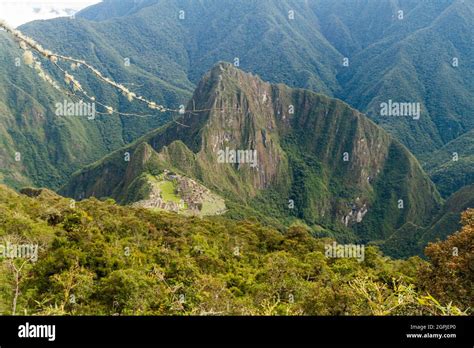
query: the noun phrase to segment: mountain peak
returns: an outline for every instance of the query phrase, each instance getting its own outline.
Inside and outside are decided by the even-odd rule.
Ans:
[[[215,83],[224,80],[237,82],[239,83],[245,80],[249,81],[250,80],[256,81],[270,85],[269,83],[263,81],[259,76],[254,74],[250,72],[245,71],[231,63],[223,61],[220,61],[212,67],[210,71],[202,77],[201,82],[204,81],[210,80]]]
[[[231,70],[240,70],[232,64],[233,63],[222,61],[221,61],[216,64],[215,65],[211,70],[212,71],[216,70],[217,71],[222,73],[223,72]]]
[[[237,87],[241,86],[245,79],[246,81],[253,80],[263,82],[258,76],[251,74],[253,73],[246,72],[237,67],[233,64],[225,61],[221,61],[214,65],[208,73],[204,75],[200,82],[197,89],[199,90],[199,86],[204,82],[204,84],[213,84],[216,88],[223,80],[226,84],[234,82],[233,86]]]
[[[62,193],[78,197],[82,192],[86,198],[95,190],[97,196],[111,196],[124,203],[133,203],[126,198],[138,196],[127,191],[146,192],[140,186],[142,176],[167,170],[192,179],[237,205],[249,205],[256,211],[283,219],[300,219],[311,225],[317,224],[347,236],[348,233],[366,240],[382,240],[408,222],[422,226],[438,207],[440,200],[435,188],[412,155],[399,143],[363,115],[342,102],[306,90],[290,88],[284,85],[273,85],[228,63],[220,62],[211,69],[200,82],[182,117],[174,123],[155,131],[129,147],[128,152],[141,158],[140,144],[145,141],[150,147],[151,152],[139,173],[124,166],[118,169],[116,159],[103,162],[74,176]],[[396,208],[401,199],[404,203],[405,210]],[[288,202],[293,202],[294,208],[287,209]],[[409,193],[415,190],[419,193],[414,197]],[[139,197],[147,202],[148,197]]]

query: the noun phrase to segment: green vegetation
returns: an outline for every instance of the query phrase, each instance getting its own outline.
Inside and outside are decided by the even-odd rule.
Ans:
[[[92,7],[79,16],[95,21],[94,26],[110,25],[110,22],[125,25],[133,31],[139,24],[159,36],[157,40],[167,49],[159,53],[149,52],[149,43],[138,37],[140,47],[146,47],[146,56],[159,55],[152,64],[162,75],[170,65],[163,57],[179,57],[178,71],[183,71],[194,84],[218,61],[232,61],[238,56],[241,69],[256,73],[267,81],[308,89],[344,100],[373,119],[417,155],[427,154],[474,128],[474,91],[472,29],[474,22],[474,4],[469,1],[449,0],[445,1],[389,0],[384,1],[318,0],[304,2],[295,0],[240,2],[231,0],[211,1],[205,6],[199,2],[187,0],[183,1],[150,1],[121,7],[106,3]],[[390,100],[420,102],[423,108],[421,120],[414,122],[405,118],[380,118],[379,103]],[[128,38],[116,38],[126,47],[133,45]],[[185,11],[185,20],[177,20],[180,9]],[[343,66],[343,57],[349,58],[349,67]],[[149,20],[159,16],[161,24]],[[290,19],[289,10],[294,11],[294,20]],[[458,58],[458,65],[453,67],[453,58]],[[168,36],[172,27],[174,40]],[[400,9],[404,19],[398,19]]]
[[[385,240],[378,243],[385,252],[390,255],[396,255],[399,257],[408,257],[415,254],[422,255],[424,248],[431,242],[440,240],[444,240],[460,228],[461,213],[467,209],[474,207],[474,184],[463,188],[452,195],[446,201],[439,212],[435,215],[430,223],[424,227],[415,225],[408,223],[403,226]]]
[[[5,183],[16,188],[31,184],[38,186],[46,186],[52,189],[58,189],[73,172],[93,162],[169,120],[169,114],[160,114],[156,117],[132,118],[125,116],[114,116],[98,114],[105,111],[97,105],[97,113],[94,120],[90,120],[85,116],[64,116],[56,115],[56,103],[77,101],[79,98],[72,98],[56,90],[37,75],[33,68],[28,66],[21,58],[23,53],[12,40],[2,31],[0,35],[0,109],[2,116],[0,123],[0,179]],[[95,86],[92,78],[86,88],[90,95],[97,95],[113,104],[116,109],[121,101],[120,111],[125,112],[132,111],[145,114],[150,112],[136,103],[126,103],[113,96],[114,91],[105,87],[107,93],[102,93],[97,81]],[[44,62],[45,69],[51,66],[48,62]],[[77,72],[81,76],[84,81],[83,73]]]
[[[474,274],[473,270],[474,266],[473,258],[474,234],[474,209],[469,209],[462,214],[461,223],[462,226],[459,231],[449,236],[445,241],[436,243],[430,243],[425,251],[430,263],[424,265],[427,267],[422,270],[420,279],[424,284],[428,284],[435,280],[430,290],[432,294],[442,301],[446,300],[451,301],[455,305],[468,306],[472,308],[474,303]]]
[[[474,185],[464,187],[449,197],[441,210],[435,217],[431,225],[424,232],[419,242],[421,250],[430,242],[438,240],[438,239],[445,240],[450,235],[460,228],[461,213],[467,209],[474,207]]]
[[[292,89],[283,85],[271,85],[226,63],[219,63],[205,76],[194,93],[192,105],[202,111],[209,105],[243,105],[239,110],[225,110],[225,119],[219,109],[196,113],[188,113],[179,119],[179,123],[169,124],[142,137],[135,142],[74,174],[71,179],[61,190],[61,194],[78,199],[86,197],[111,197],[122,203],[134,203],[133,198],[146,199],[135,192],[143,192],[137,179],[148,173],[170,170],[195,180],[225,198],[229,207],[228,216],[244,218],[254,216],[276,227],[287,226],[296,220],[314,228],[321,235],[332,236],[341,241],[384,241],[407,223],[412,224],[414,229],[427,226],[440,207],[441,199],[433,184],[407,149],[368,119],[342,102],[306,90]],[[238,167],[232,164],[217,163],[217,150],[227,148],[256,150],[258,155],[258,171],[247,164]],[[263,102],[258,90],[273,96],[269,101]],[[403,250],[388,249],[392,256],[406,255]],[[131,162],[123,162],[123,153],[131,153]],[[232,134],[232,141],[223,139],[222,134]],[[294,109],[294,114],[287,113],[291,105]],[[174,190],[168,183],[168,195]],[[402,199],[403,207],[397,207]],[[344,152],[349,160],[344,161]]]
[[[374,247],[367,247],[362,263],[350,258],[327,258],[324,247],[333,240],[313,238],[304,227],[295,225],[280,232],[251,220],[237,222],[221,217],[195,218],[137,208],[119,206],[110,200],[103,202],[91,198],[75,204],[47,190],[24,190],[30,197],[20,195],[0,185],[0,243],[39,244],[38,259],[34,262],[21,258],[0,258],[0,313],[5,314],[56,315],[346,315],[452,315],[469,314],[473,296],[465,296],[465,291],[472,288],[472,274],[466,273],[463,262],[459,263],[459,273],[442,273],[438,265],[445,264],[433,254],[428,254],[435,260],[433,265],[416,257],[403,261],[386,258]],[[444,249],[460,244],[459,253],[465,259],[464,253],[472,243],[472,212],[465,219],[466,230],[448,245],[438,244],[435,248]],[[450,288],[440,294],[438,283],[452,279]],[[418,269],[433,270],[423,278],[418,274]]]
[[[474,128],[474,87],[474,68],[472,59],[474,48],[472,44],[474,20],[474,3],[467,1],[422,1],[410,0],[401,2],[393,0],[376,2],[366,1],[341,1],[321,0],[314,3],[315,11],[322,22],[323,32],[329,41],[350,59],[350,66],[339,69],[338,80],[341,88],[335,95],[369,116],[417,155],[428,154]],[[380,117],[380,103],[390,100],[402,102],[420,102],[422,109],[421,118],[416,121],[408,117]],[[399,19],[399,11],[403,11],[403,19]],[[365,29],[370,22],[370,30]]]
[[[424,156],[422,161],[424,167],[436,185],[441,194],[447,197],[465,186],[474,184],[474,131],[470,131],[450,142],[437,151],[428,154]]]
[[[361,2],[322,0],[306,2],[292,0],[247,2],[243,4],[232,0],[211,1],[205,6],[194,0],[102,2],[83,11],[73,20],[65,18],[29,23],[19,28],[47,48],[89,61],[105,74],[152,99],[175,108],[185,103],[202,75],[219,61],[233,62],[237,56],[241,68],[258,74],[268,81],[309,89],[340,98],[367,114],[416,154],[423,156],[473,129],[474,123],[472,50],[473,4],[468,1],[405,1]],[[29,68],[14,66],[15,58],[21,56],[8,39],[0,34],[0,89],[6,89],[1,96],[0,112],[9,116],[0,122],[5,152],[0,157],[6,165],[0,168],[2,181],[17,188],[27,183],[57,189],[71,173],[168,121],[170,117],[100,117],[92,122],[53,117],[53,104],[65,98],[53,93],[47,85],[33,76]],[[90,78],[80,69],[75,72],[86,90],[122,112],[150,113],[135,103],[130,104],[114,90]],[[388,100],[421,102],[423,110],[422,118],[416,122],[403,118],[381,118],[377,116],[379,103]],[[453,179],[443,171],[432,176],[445,197],[468,182],[462,178]],[[12,158],[17,150],[25,156],[23,164],[14,166]],[[396,12],[404,10],[404,20],[398,20]],[[349,68],[342,65],[344,56],[350,59]],[[185,19],[179,20],[179,10],[185,10]],[[289,18],[289,9],[294,10],[295,20]],[[453,58],[458,58],[459,66],[452,66]],[[50,64],[44,63],[44,69],[52,71]],[[467,176],[471,167],[464,167],[463,171]],[[25,128],[25,120],[35,123]],[[130,66],[125,65],[125,58],[130,58]]]
[[[472,212],[464,214],[462,232],[447,238],[460,228],[460,212],[473,207],[474,135],[473,53],[472,36],[474,8],[470,1],[353,1],[347,0],[209,1],[208,7],[195,0],[140,1],[107,1],[87,9],[72,20],[66,18],[30,23],[20,28],[47,48],[89,61],[109,77],[166,106],[178,108],[195,92],[180,123],[168,122],[173,115],[137,117],[98,116],[95,120],[56,116],[54,105],[66,97],[41,81],[31,68],[14,62],[22,55],[15,42],[0,31],[0,181],[11,187],[44,186],[80,200],[89,197],[105,198],[105,203],[90,198],[75,204],[44,189],[37,198],[22,197],[7,189],[0,188],[0,237],[9,243],[37,242],[41,247],[38,263],[5,259],[0,264],[0,312],[10,314],[329,314],[461,314],[472,309],[472,279],[468,267],[472,262]],[[199,207],[202,215],[221,213],[224,197],[229,211],[222,217],[191,218],[125,205],[146,200],[154,187],[149,178],[159,176],[167,168],[209,189],[210,194]],[[78,69],[75,73],[86,91],[124,113],[151,114],[147,108],[127,102],[126,98]],[[326,259],[323,246],[333,240],[368,244],[365,262],[348,259]],[[216,148],[255,149],[260,157],[258,171],[246,166],[216,163]],[[379,105],[389,100],[421,103],[422,117],[417,121],[407,117],[380,118]],[[173,181],[157,182],[165,201],[181,202]],[[226,60],[269,81],[314,91],[271,85],[228,64],[214,64]],[[381,254],[404,258],[422,254],[428,242],[449,238],[427,248],[428,262],[415,257],[394,261]],[[436,187],[407,148],[418,156]],[[450,256],[454,247],[463,255],[454,261]],[[59,79],[48,61],[43,68]],[[397,10],[404,10],[403,20],[397,19]],[[346,103],[314,92],[340,98]],[[348,104],[367,114],[371,121]],[[346,56],[350,66],[341,64]]]
[[[172,181],[164,181],[159,184],[159,187],[165,201],[172,201],[176,203],[179,203],[180,199],[176,194],[175,192],[176,188]]]

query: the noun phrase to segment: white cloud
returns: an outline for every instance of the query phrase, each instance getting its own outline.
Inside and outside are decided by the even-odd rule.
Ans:
[[[50,19],[58,17],[70,16],[80,10],[96,3],[101,2],[101,0],[0,0],[0,19],[4,20],[11,25],[15,27],[33,20],[46,19]]]

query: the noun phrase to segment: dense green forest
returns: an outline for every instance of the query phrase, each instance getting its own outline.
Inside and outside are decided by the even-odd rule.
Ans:
[[[288,226],[291,222],[300,221],[321,235],[334,237],[341,241],[378,242],[384,251],[383,242],[402,228],[406,242],[398,248],[390,248],[388,254],[395,257],[411,256],[421,252],[422,248],[415,248],[417,240],[411,230],[428,226],[443,203],[439,193],[416,159],[406,148],[362,114],[339,100],[306,90],[290,88],[282,84],[272,85],[252,74],[246,73],[229,63],[220,62],[200,80],[187,109],[206,110],[202,112],[186,112],[178,121],[150,132],[136,141],[73,174],[67,184],[60,189],[60,194],[80,200],[89,197],[111,197],[121,204],[129,204],[149,198],[154,186],[152,179],[167,169],[195,180],[225,198],[229,215],[245,217],[260,216],[262,222]],[[218,162],[217,150],[227,148],[239,149],[255,149],[258,159],[258,168],[253,168],[246,164],[238,165]],[[130,153],[130,161],[124,161],[124,153]]]
[[[471,131],[450,142],[438,150],[430,153],[423,157],[421,161],[441,194],[448,197],[465,186],[471,185],[474,181],[474,131]]]
[[[303,226],[293,225],[283,233],[250,220],[236,222],[222,217],[197,218],[116,205],[112,200],[100,201],[92,198],[78,203],[59,196],[48,190],[25,189],[23,196],[3,186],[0,190],[0,245],[38,245],[37,257],[0,258],[0,310],[2,314],[57,315],[278,315],[468,315],[473,304],[473,280],[471,247],[474,236],[474,210],[464,212],[462,229],[444,242],[432,244],[426,249],[427,261],[415,256],[406,260],[393,260],[382,255],[376,247],[366,247],[364,259],[327,257],[325,249],[334,240],[313,238]]]
[[[30,22],[15,30],[0,20],[0,315],[471,315],[474,299],[474,107],[473,68],[474,4],[463,0],[310,1],[160,0],[106,0],[69,18]],[[96,117],[64,115],[55,111],[57,103],[82,102],[84,97],[99,109]],[[419,104],[421,117],[384,117],[380,111],[383,102]],[[218,160],[222,149],[255,153],[254,162]]]

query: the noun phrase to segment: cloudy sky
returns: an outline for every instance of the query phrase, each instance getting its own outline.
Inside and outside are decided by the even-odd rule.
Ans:
[[[81,9],[101,1],[102,0],[0,0],[0,18],[5,20],[11,25],[15,27],[33,20],[44,19],[49,19],[64,16],[69,16]]]

